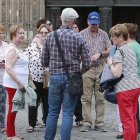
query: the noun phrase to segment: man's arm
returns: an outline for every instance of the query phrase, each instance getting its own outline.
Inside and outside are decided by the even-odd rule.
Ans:
[[[88,48],[87,44],[85,40],[82,44],[82,55],[81,53],[82,67],[81,72],[82,74],[88,70],[93,66],[93,64],[89,55],[89,48],[88,50],[89,46]]]

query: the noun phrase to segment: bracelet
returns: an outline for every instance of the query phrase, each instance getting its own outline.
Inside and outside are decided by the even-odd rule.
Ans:
[[[102,52],[98,52],[100,53],[100,58],[102,58]]]

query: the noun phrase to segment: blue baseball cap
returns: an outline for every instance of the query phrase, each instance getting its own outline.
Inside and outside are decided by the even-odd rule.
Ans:
[[[89,12],[88,18],[88,22],[91,24],[99,24],[100,22],[100,17],[99,13],[95,12],[91,12],[90,14]]]

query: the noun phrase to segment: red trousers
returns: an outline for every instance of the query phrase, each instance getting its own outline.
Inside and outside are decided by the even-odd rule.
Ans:
[[[15,123],[16,113],[12,113],[11,110],[12,112],[12,100],[15,94],[16,90],[16,89],[6,87],[6,88],[8,95],[8,103],[9,105],[7,117],[7,137],[11,137],[16,136],[15,129]]]
[[[121,92],[120,91],[117,95],[118,107],[119,105],[120,118],[122,123],[124,134],[124,140],[137,140],[138,138],[138,128],[136,116],[138,107],[138,99],[140,91],[140,89],[134,89],[132,90]]]

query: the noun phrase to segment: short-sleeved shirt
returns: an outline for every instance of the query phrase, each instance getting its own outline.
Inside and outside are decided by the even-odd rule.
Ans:
[[[85,38],[83,39],[85,39],[90,50],[90,56],[91,56],[99,52],[105,51],[107,48],[111,48],[112,44],[111,46],[111,42],[109,38],[107,33],[101,29],[98,29],[98,33],[95,35],[93,35],[89,28],[87,28],[83,30],[79,33]]]
[[[139,88],[140,88],[140,80],[138,76],[137,60],[136,57],[134,50],[129,46],[127,45],[129,44],[126,44],[124,45],[119,48],[122,51],[117,50],[113,59],[113,63],[122,63],[122,73],[124,76],[120,82],[116,84],[115,88],[115,92],[117,93],[125,91],[134,89]]]

